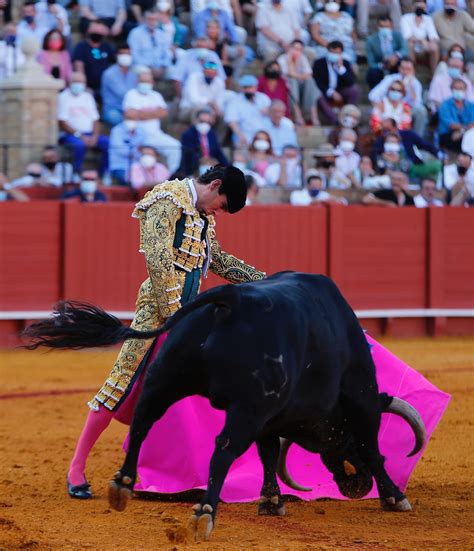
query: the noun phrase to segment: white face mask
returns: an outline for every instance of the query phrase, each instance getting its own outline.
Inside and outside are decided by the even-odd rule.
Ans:
[[[351,117],[344,117],[342,120],[342,126],[346,128],[353,128],[357,125],[356,120]]]
[[[137,121],[129,119],[125,119],[124,122],[124,124],[128,131],[134,131],[137,127]]]
[[[81,94],[85,91],[85,84],[84,84],[80,82],[72,82],[70,86],[70,90],[73,95],[77,96]]]
[[[82,180],[80,184],[80,190],[85,194],[90,194],[95,193],[97,189],[97,185],[96,181],[92,180]]]
[[[391,142],[385,142],[384,145],[384,151],[390,153],[398,153],[400,150],[400,145],[399,143]]]
[[[340,8],[340,6],[338,2],[330,1],[332,2],[327,2],[325,5],[325,10],[330,13],[335,13],[339,12]]]
[[[211,125],[207,122],[197,122],[195,126],[199,134],[206,134],[210,131]]]
[[[153,167],[156,163],[156,159],[153,155],[149,154],[145,154],[141,156],[140,160],[140,164],[145,168],[149,168]]]
[[[117,57],[118,64],[121,66],[126,67],[130,67],[132,64],[132,56],[129,54],[119,54]]]
[[[257,139],[254,143],[254,148],[258,151],[263,151],[261,152],[267,151],[270,149],[270,145],[267,140],[263,139]]]
[[[152,90],[153,89],[153,85],[151,83],[145,82],[140,82],[137,84],[137,88],[140,93],[145,95],[149,94]]]
[[[339,145],[340,149],[344,152],[351,152],[354,150],[355,146],[356,145],[352,142],[348,140],[342,140]]]

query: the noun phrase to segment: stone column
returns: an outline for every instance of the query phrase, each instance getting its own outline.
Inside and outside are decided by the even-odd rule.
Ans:
[[[64,81],[56,79],[44,73],[42,66],[35,60],[39,49],[39,42],[34,38],[29,38],[22,43],[22,50],[26,58],[25,64],[19,68],[17,72],[8,78],[0,82],[0,142],[1,158],[0,171],[3,170],[5,154],[7,155],[8,177],[12,179],[24,174],[25,167],[28,163],[40,160],[42,149],[47,145],[56,145],[58,137],[57,106],[57,97],[59,92],[65,85]]]

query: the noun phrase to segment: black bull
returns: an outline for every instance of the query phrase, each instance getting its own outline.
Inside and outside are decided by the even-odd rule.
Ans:
[[[378,392],[375,368],[365,336],[354,313],[333,282],[324,276],[283,271],[261,281],[236,285],[224,285],[203,293],[182,308],[158,330],[138,333],[98,308],[80,303],[62,302],[52,318],[36,323],[26,330],[26,335],[35,339],[31,347],[76,348],[105,345],[131,338],[150,338],[172,329],[147,373],[143,390],[136,406],[130,432],[130,444],[124,463],[110,484],[109,500],[113,508],[123,511],[134,487],[139,449],[151,426],[178,400],[194,394],[207,397],[214,408],[226,411],[225,426],[217,438],[210,465],[208,487],[201,503],[195,506],[190,525],[197,538],[207,538],[212,529],[222,485],[233,462],[255,442],[264,468],[264,478],[258,510],[262,514],[284,514],[284,508],[276,476],[297,489],[303,489],[293,481],[286,470],[285,459],[289,445],[293,442],[314,453],[319,453],[324,464],[332,474],[342,494],[352,498],[361,498],[371,490],[373,476],[376,482],[382,506],[387,510],[401,511],[412,510],[409,502],[387,474],[378,446],[378,434],[382,411],[389,411],[405,418],[414,430],[416,441],[412,454],[420,450],[424,440],[424,425],[416,410],[403,401]]]

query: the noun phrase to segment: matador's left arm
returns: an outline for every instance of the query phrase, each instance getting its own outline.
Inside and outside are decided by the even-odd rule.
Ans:
[[[224,278],[231,283],[239,283],[251,281],[256,281],[266,277],[266,273],[258,270],[232,255],[222,250],[219,243],[216,238],[215,229],[215,223],[212,217],[209,217],[209,222],[208,235],[210,244],[211,262],[209,267],[212,272]]]

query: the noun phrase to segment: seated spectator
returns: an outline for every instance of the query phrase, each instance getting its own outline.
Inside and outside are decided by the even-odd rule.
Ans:
[[[29,163],[26,168],[26,174],[11,181],[10,183],[6,184],[5,189],[10,190],[17,188],[43,187],[47,187],[51,185],[42,175],[42,169],[41,164],[37,163]]]
[[[452,93],[452,97],[444,101],[441,105],[439,111],[439,137],[441,146],[451,151],[460,152],[462,139],[465,132],[474,126],[474,103],[466,99],[466,93],[467,87],[464,81],[460,79],[454,79],[451,86]]]
[[[139,81],[136,88],[129,90],[126,94],[124,99],[123,108],[126,118],[138,121],[138,128],[143,129],[146,135],[146,143],[153,146],[162,155],[166,158],[166,163],[170,172],[173,173],[178,169],[181,158],[181,149],[180,142],[171,136],[162,131],[160,121],[168,116],[168,109],[163,97],[160,93],[153,90],[153,74],[149,71],[139,74]]]
[[[159,162],[158,162],[156,149],[150,146],[144,145],[140,147],[140,156],[139,160],[133,163],[131,167],[130,176],[131,187],[135,189],[147,188],[151,188],[169,178],[170,174],[166,166]]]
[[[356,181],[356,187],[373,190],[374,189],[386,188],[390,186],[390,179],[388,175],[377,175],[372,163],[372,159],[368,156],[362,156],[358,170],[355,171],[354,177]]]
[[[216,63],[212,61],[205,61],[203,65],[203,70],[191,73],[184,85],[180,104],[179,119],[188,121],[193,117],[193,113],[205,107],[212,109],[217,116],[222,116],[221,107],[224,101],[224,97],[226,90],[226,86],[224,81],[218,74],[218,67]]]
[[[327,119],[330,125],[336,125],[338,120],[335,107],[341,107],[346,104],[356,104],[358,97],[358,90],[350,63],[343,59],[343,46],[341,42],[335,41],[328,44],[328,52],[326,57],[315,61],[313,67],[313,77],[321,93],[318,102],[318,106]]]
[[[110,33],[113,37],[117,37],[130,29],[130,24],[126,23],[127,18],[125,0],[79,0],[80,12],[80,17],[79,28],[82,33],[90,32],[89,27],[92,22],[100,21],[110,29]]]
[[[257,91],[258,80],[252,75],[243,75],[239,81],[240,93],[228,103],[225,110],[224,119],[229,126],[233,133],[234,144],[238,147],[243,148],[250,144],[256,132],[265,127],[268,116],[268,112],[271,102],[269,97]]]
[[[214,20],[218,20],[221,34],[220,39],[221,42],[225,40],[229,44],[245,44],[247,36],[245,29],[236,27],[233,19],[228,12],[220,8],[217,0],[206,0],[206,7],[198,12],[192,20],[192,24],[193,32],[196,37],[201,37],[206,35],[206,27],[209,21]]]
[[[436,29],[440,38],[441,54],[445,55],[448,49],[454,44],[458,44],[465,49],[473,47],[473,43],[474,24],[472,16],[466,11],[458,8],[458,4],[457,0],[444,0],[444,9],[435,13],[433,19]]]
[[[207,109],[201,109],[196,113],[194,124],[184,132],[181,138],[182,154],[182,158],[179,172],[187,176],[194,174],[198,170],[200,159],[204,158],[212,157],[216,159],[218,163],[227,166],[229,165],[229,161],[223,152],[217,135],[212,128],[213,118],[213,114],[211,110]]]
[[[406,88],[402,81],[396,80],[391,83],[385,97],[379,102],[375,104],[371,115],[370,124],[372,131],[379,135],[382,130],[382,119],[393,119],[400,130],[405,130],[410,129],[412,120],[410,105],[403,100],[406,95]]]
[[[474,128],[471,128],[465,132],[462,139],[461,148],[462,151],[474,157]]]
[[[16,25],[13,23],[9,23],[4,26],[2,34],[2,38],[0,41],[0,81],[5,79],[14,74],[19,67],[25,62],[25,56],[18,46],[16,34]]]
[[[132,163],[138,161],[140,156],[139,149],[146,141],[146,133],[142,128],[138,128],[138,121],[125,118],[122,122],[113,127],[110,134],[109,157],[109,161],[110,173],[113,181],[119,185],[129,185],[130,181],[130,171]]]
[[[362,200],[363,204],[367,205],[389,207],[393,207],[414,206],[414,200],[406,191],[408,184],[407,176],[403,172],[396,171],[389,173],[390,179],[390,189],[383,189],[371,192],[364,196]]]
[[[356,34],[354,28],[354,18],[346,12],[340,10],[341,0],[326,0],[324,7],[324,11],[316,13],[310,24],[311,35],[315,45],[315,54],[317,58],[323,58],[327,56],[328,52],[328,45],[334,42],[339,42],[342,44],[343,58],[351,65],[356,63],[356,55],[354,49],[354,44],[356,40]]]
[[[38,62],[42,65],[45,72],[55,78],[64,80],[66,85],[69,85],[72,73],[72,67],[70,55],[66,47],[66,42],[64,37],[60,31],[52,30],[47,33],[44,38],[42,48],[38,55]]]
[[[249,148],[248,153],[247,168],[265,178],[265,174],[267,170],[275,161],[274,152],[273,154],[271,139],[268,133],[260,129],[255,135]]]
[[[375,165],[378,174],[387,174],[391,171],[396,171],[408,173],[411,166],[411,161],[407,156],[401,142],[401,137],[396,133],[391,133],[389,132],[382,137],[383,143],[383,150],[375,152]]]
[[[281,0],[271,0],[271,2],[258,4],[256,20],[257,38],[257,47],[259,52],[266,61],[275,59],[281,54],[288,50],[290,43],[296,39],[301,39],[301,28],[297,19],[293,12],[284,7]]]
[[[314,155],[316,162],[316,168],[322,179],[325,189],[347,189],[351,187],[352,183],[351,179],[344,175],[341,171],[336,168],[336,159],[341,153],[338,149],[334,148],[331,143],[323,143],[315,150]]]
[[[306,179],[306,185],[304,189],[292,191],[290,195],[290,204],[294,206],[305,206],[328,203],[343,204],[347,205],[347,201],[343,198],[336,197],[324,190],[324,185],[323,180],[320,175],[312,173],[308,175]]]
[[[440,207],[444,206],[443,202],[435,197],[436,193],[436,189],[437,183],[435,179],[429,178],[424,178],[421,182],[420,189],[420,193],[413,198],[415,206],[419,208],[423,208],[433,206]]]
[[[22,11],[22,20],[18,23],[16,31],[16,41],[19,47],[25,39],[31,37],[36,38],[40,45],[41,44],[45,35],[50,29],[46,26],[40,25],[36,18],[36,2],[32,0],[28,0],[23,4]]]
[[[71,164],[67,162],[61,162],[59,159],[59,155],[56,147],[48,146],[43,149],[41,168],[41,178],[46,184],[60,187],[73,181],[73,169]]]
[[[398,72],[399,59],[409,56],[407,43],[400,32],[392,30],[392,22],[389,17],[381,16],[378,21],[378,32],[369,36],[366,42],[366,48],[367,60],[369,68],[366,79],[370,89],[373,88],[383,79],[386,74]]]
[[[265,172],[265,180],[270,185],[283,188],[301,188],[303,183],[303,176],[302,161],[299,148],[292,145],[284,145],[282,156],[274,163],[270,164]]]
[[[264,67],[264,73],[258,77],[258,91],[265,94],[272,100],[280,100],[285,104],[286,108],[285,116],[290,116],[289,99],[289,93],[287,83],[287,79],[282,76],[282,72],[278,61],[274,60],[267,63]]]
[[[160,14],[156,8],[145,11],[144,22],[131,31],[128,37],[128,41],[133,59],[134,64],[146,66],[151,69],[153,76],[157,79],[170,76],[168,71],[172,63],[172,59],[170,49],[169,39],[165,31],[159,27]]]
[[[456,57],[450,57],[447,62],[447,74],[441,73],[434,76],[430,84],[428,96],[432,112],[437,112],[442,102],[450,98],[452,94],[451,87],[454,79],[462,79],[466,85],[466,96],[469,101],[474,101],[474,87],[464,71],[464,64],[463,60]]]
[[[302,40],[296,40],[291,43],[288,52],[279,56],[278,60],[279,70],[286,80],[290,93],[291,105],[295,122],[300,125],[304,125],[306,120],[310,121],[312,125],[320,126],[316,104],[321,94],[312,77],[312,72],[310,64],[303,51],[304,47]]]
[[[105,194],[97,189],[99,180],[97,172],[94,170],[84,170],[81,175],[81,180],[78,189],[69,190],[64,192],[59,199],[66,200],[77,200],[84,203],[88,202],[92,203],[97,202],[106,202],[107,198]]]
[[[308,29],[311,17],[313,15],[314,11],[312,4],[309,0],[283,0],[284,7],[293,13],[299,24],[300,30],[300,38],[304,45],[309,46],[311,39],[311,35]]]
[[[71,32],[67,10],[59,3],[54,0],[41,0],[35,4],[36,12],[36,21],[39,26],[46,28],[49,30],[58,30],[66,39],[70,38]]]
[[[357,186],[358,183],[355,177],[355,173],[359,168],[361,158],[359,154],[355,152],[355,150],[357,139],[357,134],[353,129],[345,128],[340,133],[338,147],[340,154],[336,159],[335,167],[339,171],[351,180],[353,186]]]
[[[403,100],[410,106],[413,122],[413,130],[422,137],[425,133],[428,121],[428,112],[423,103],[423,88],[421,82],[415,77],[415,68],[412,60],[408,58],[403,58],[400,62],[398,73],[385,76],[381,82],[371,90],[368,97],[373,104],[383,101],[383,98],[387,96],[387,92],[395,81],[402,81],[405,87],[406,92]]]
[[[115,60],[114,50],[110,44],[104,41],[109,33],[108,28],[101,22],[91,22],[88,28],[86,39],[78,43],[75,47],[72,56],[74,71],[83,73],[86,77],[87,86],[93,90],[94,94],[98,94],[100,90],[101,80],[102,76],[105,71]]]
[[[458,190],[465,186],[470,190],[471,194],[474,194],[474,163],[472,163],[472,155],[462,152],[457,155],[455,163],[445,165],[444,170],[444,177],[443,182],[444,186],[448,191],[448,196],[452,198],[456,194]]]
[[[117,62],[104,71],[101,81],[101,95],[103,106],[103,121],[113,126],[123,121],[123,100],[126,93],[137,85],[138,79],[136,72],[131,68],[132,62],[132,56],[128,45],[125,43],[118,47],[117,54]]]
[[[466,184],[459,186],[453,194],[450,204],[450,206],[454,206],[473,207],[474,205],[474,190],[472,186],[470,187]]]
[[[347,104],[340,109],[338,115],[338,124],[335,128],[334,127],[329,135],[328,141],[333,145],[338,146],[340,133],[345,128],[355,129],[359,141],[359,132],[358,127],[361,120],[361,110],[356,106],[351,104]],[[357,143],[356,150],[359,150],[359,143]]]
[[[401,32],[409,47],[410,56],[414,63],[420,58],[427,57],[431,71],[433,74],[439,61],[440,53],[439,37],[431,17],[426,14],[426,3],[423,1],[416,1],[413,7],[413,13],[408,13],[402,16],[401,23]]]
[[[80,72],[72,73],[70,86],[60,93],[58,99],[58,115],[60,134],[59,143],[72,149],[73,157],[73,168],[75,173],[80,172],[86,152],[88,148],[97,148],[101,151],[102,155],[99,173],[103,175],[108,167],[108,151],[109,141],[107,137],[100,134],[100,127],[99,116],[94,98],[86,89],[86,80],[84,74]]]
[[[10,188],[8,180],[4,174],[0,172],[0,202],[13,201],[20,201],[24,202],[29,201],[28,195],[20,189],[14,188],[15,187]]]
[[[449,49],[446,57],[441,59],[435,71],[433,76],[436,76],[440,74],[448,75],[448,68],[447,61],[452,58],[455,58],[465,62],[465,57],[466,51],[458,44],[453,44]]]
[[[245,175],[245,179],[247,191],[246,206],[257,204],[258,202],[259,187],[254,177],[250,175]]]
[[[166,0],[159,0],[156,4],[159,16],[159,27],[165,32],[169,46],[169,51],[171,55],[173,64],[175,63],[177,58],[185,52],[182,49],[188,40],[189,30],[187,26],[179,22],[178,18],[172,14],[172,5],[170,1]]]
[[[193,40],[193,47],[185,51],[183,55],[178,61],[173,71],[172,77],[175,82],[176,88],[176,95],[179,99],[182,94],[182,90],[185,83],[189,76],[194,72],[203,72],[203,64],[207,61],[213,61],[218,67],[217,71],[218,75],[225,81],[227,77],[220,59],[217,53],[208,49],[211,45],[210,40],[206,37],[201,37]]]
[[[357,30],[360,37],[365,39],[368,35],[368,29],[369,15],[379,18],[382,16],[388,16],[393,23],[393,25],[396,30],[400,30],[401,11],[400,0],[357,0]]]
[[[409,172],[411,178],[422,178],[426,176],[437,176],[441,170],[442,164],[440,160],[442,153],[431,143],[410,130],[398,130],[396,123],[393,119],[384,119],[382,122],[382,136],[378,138],[375,142],[373,151],[376,158],[380,158],[384,150],[385,136],[391,135],[395,135],[399,136],[400,149],[403,158],[409,160]],[[429,158],[421,152],[425,152],[435,158]]]
[[[269,110],[269,117],[265,119],[264,126],[261,127],[269,134],[272,144],[272,148],[275,155],[278,156],[282,155],[284,145],[291,145],[297,148],[298,144],[294,123],[290,119],[285,116],[285,104],[280,100],[275,100],[271,102]]]

